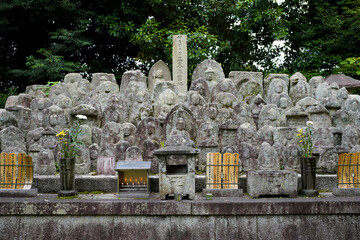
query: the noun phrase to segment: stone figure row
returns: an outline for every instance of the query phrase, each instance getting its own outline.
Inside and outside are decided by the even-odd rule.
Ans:
[[[87,116],[87,121],[82,127],[84,133],[82,137],[84,144],[79,150],[76,166],[76,174],[85,174],[97,169],[98,163],[112,158],[116,161],[135,159],[139,160],[152,161],[152,172],[158,172],[157,159],[153,155],[153,151],[161,147],[171,145],[185,145],[199,148],[201,152],[197,164],[199,170],[205,170],[206,155],[208,152],[235,151],[239,153],[243,171],[255,169],[299,169],[300,150],[295,140],[295,133],[309,120],[314,123],[316,153],[320,155],[319,172],[334,172],[338,153],[355,149],[359,145],[360,109],[360,96],[349,94],[345,88],[340,88],[335,84],[328,85],[322,77],[314,77],[308,81],[301,73],[296,73],[290,77],[285,74],[270,74],[263,79],[263,73],[231,71],[226,79],[220,64],[213,60],[205,60],[197,66],[194,71],[189,89],[185,96],[178,93],[176,85],[172,83],[170,70],[163,61],[159,61],[151,68],[147,78],[140,70],[124,72],[119,86],[113,74],[103,73],[94,73],[90,82],[77,73],[67,74],[62,82],[50,88],[48,98],[40,86],[28,86],[26,93],[8,97],[5,109],[0,110],[0,144],[2,152],[26,152],[33,156],[36,163],[35,172],[39,174],[53,174],[55,170],[55,162],[58,157],[56,149],[56,133],[70,127],[78,113]]]

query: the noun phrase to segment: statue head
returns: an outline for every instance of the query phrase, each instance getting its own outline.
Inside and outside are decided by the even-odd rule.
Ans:
[[[215,71],[210,67],[206,69],[205,74],[205,78],[207,81],[211,81],[215,80]]]
[[[177,119],[176,126],[176,128],[179,130],[185,130],[186,126],[186,124],[184,118],[180,117]]]
[[[156,70],[155,74],[155,78],[158,79],[162,79],[163,77],[163,70],[159,69],[157,70]]]

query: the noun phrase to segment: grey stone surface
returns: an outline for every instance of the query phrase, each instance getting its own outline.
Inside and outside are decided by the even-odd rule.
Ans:
[[[286,74],[269,74],[264,78],[263,82],[264,80],[264,92],[267,93],[270,85],[273,80],[278,79],[283,79],[281,80],[285,81],[287,87],[289,87],[289,76]]]
[[[250,143],[246,142],[241,142],[237,147],[239,153],[239,157],[242,165],[243,171],[248,172],[246,171],[256,170],[257,168],[257,162],[258,152]]]
[[[256,197],[272,195],[287,195],[290,197],[297,197],[297,174],[294,172],[285,170],[281,171],[269,171],[259,170],[257,171],[249,171],[247,174],[247,191],[251,197]]]
[[[309,81],[309,82],[311,97],[315,98],[313,97],[315,97],[316,90],[318,86],[320,83],[324,83],[325,79],[321,76],[316,76],[312,77]]]
[[[293,103],[294,104],[303,98],[307,97],[311,95],[310,91],[310,87],[308,83],[304,80],[301,79],[297,81],[296,80],[292,81],[290,81],[291,83],[289,93],[290,98],[292,99]]]
[[[190,147],[184,146],[167,146],[167,147],[154,151],[154,155],[158,157],[159,165],[159,187],[160,197],[163,201],[168,195],[180,194],[183,196],[188,196],[189,199],[194,199],[195,195],[195,159],[199,152],[199,150]],[[185,166],[187,170],[184,171]]]
[[[151,95],[152,95],[154,87],[157,81],[158,82],[167,81],[171,81],[171,73],[169,68],[166,63],[161,60],[160,60],[157,62],[150,68],[148,76],[148,86],[150,94]]]
[[[241,189],[203,189],[202,194],[203,198],[204,196],[205,198],[206,194],[210,193],[214,196],[212,197],[242,197],[243,195],[243,190]]]
[[[275,127],[279,127],[280,125],[280,115],[276,105],[272,104],[268,104],[268,105],[263,106],[259,115],[258,126],[260,128],[266,125],[272,126]]]
[[[173,64],[172,68],[173,72],[173,80],[179,91],[179,94],[185,96],[187,91],[188,70],[188,66],[187,60],[188,62],[187,51],[187,35],[173,35],[173,49],[172,54],[173,52],[172,60],[173,58]]]
[[[189,91],[195,91],[199,93],[207,102],[209,102],[211,98],[211,93],[208,85],[206,80],[203,78],[197,78],[199,79],[192,80],[191,85],[189,89]]]
[[[26,148],[25,135],[20,129],[14,126],[10,126],[0,131],[0,148],[2,152],[5,152],[12,153],[7,151],[13,147],[19,148],[22,152],[26,152]]]
[[[192,81],[193,81],[199,78],[202,78],[206,80],[208,84],[210,91],[215,87],[217,83],[224,79],[225,77],[223,70],[220,64],[213,60],[209,59],[208,59],[206,60],[205,60],[199,64],[198,64],[193,73],[192,77]]]
[[[0,189],[0,197],[11,197],[9,198],[18,197],[25,198],[32,197],[36,197],[38,194],[38,189]]]
[[[269,143],[265,142],[264,141],[261,145],[258,160],[257,165],[257,169],[260,170],[280,170],[280,163],[278,154],[275,148],[270,145]]]
[[[121,80],[120,93],[120,94],[124,95],[127,90],[128,84],[133,81],[135,81],[142,85],[146,87],[147,85],[147,83],[145,75],[139,70],[134,70],[136,71],[126,71],[123,75]]]
[[[115,83],[117,83],[115,77],[115,75],[110,73],[93,73],[92,76],[91,82],[93,90],[94,90],[104,81],[109,81]]]
[[[337,188],[333,188],[333,195],[338,196],[346,196],[351,197],[360,196],[360,188],[339,188],[335,187]]]

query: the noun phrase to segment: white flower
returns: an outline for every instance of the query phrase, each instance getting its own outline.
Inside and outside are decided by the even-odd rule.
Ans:
[[[88,118],[84,115],[76,115],[76,118],[81,119],[87,120],[86,119]]]
[[[313,122],[311,121],[307,121],[306,125],[310,127],[311,126],[313,125]]]

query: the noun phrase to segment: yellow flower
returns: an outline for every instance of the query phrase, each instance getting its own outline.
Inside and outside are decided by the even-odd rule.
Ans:
[[[59,137],[65,137],[66,135],[64,131],[65,130],[62,131],[55,136]]]
[[[299,140],[300,143],[304,141],[303,140]]]
[[[67,144],[67,142],[62,142],[65,144]]]

